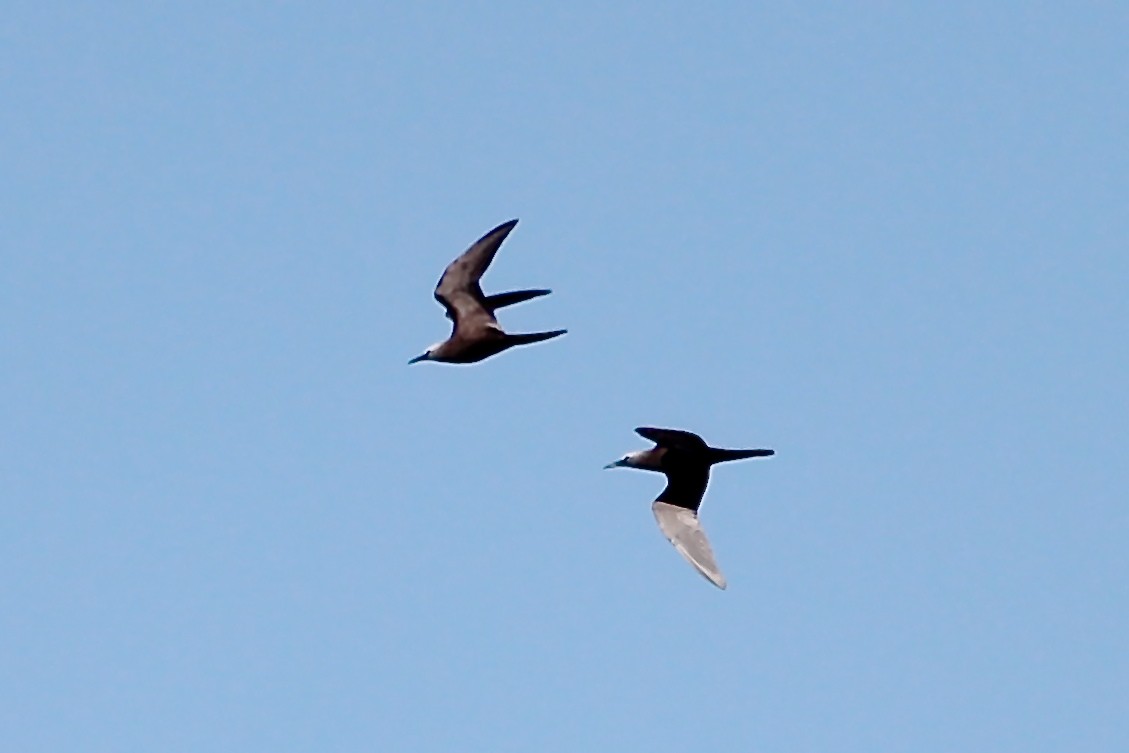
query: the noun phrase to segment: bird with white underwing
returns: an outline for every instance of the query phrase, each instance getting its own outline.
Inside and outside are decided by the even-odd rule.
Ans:
[[[663,473],[668,483],[651,506],[661,531],[683,557],[700,573],[719,588],[726,589],[726,580],[717,564],[711,547],[699,520],[698,513],[708,483],[711,466],[721,462],[774,455],[771,449],[734,450],[710,447],[700,436],[687,431],[647,427],[640,427],[634,431],[655,443],[655,447],[627,454],[619,460],[609,464],[605,468],[624,467]]]

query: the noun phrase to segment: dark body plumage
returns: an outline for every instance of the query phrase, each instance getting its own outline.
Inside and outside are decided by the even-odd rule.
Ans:
[[[410,362],[429,360],[451,363],[474,363],[515,346],[539,342],[564,334],[566,330],[516,334],[505,333],[493,315],[496,309],[548,294],[549,290],[542,289],[514,291],[485,296],[479,282],[504,240],[517,224],[516,219],[500,225],[486,234],[448,265],[436,286],[434,297],[444,307],[447,317],[453,321],[452,333],[449,338]]]
[[[635,432],[656,443],[654,448],[630,454],[606,467],[627,467],[664,473],[668,482],[651,507],[661,530],[680,553],[702,574],[720,588],[725,588],[726,581],[717,565],[707,538],[698,520],[698,511],[708,484],[711,466],[720,462],[773,455],[775,451],[767,449],[735,450],[709,447],[700,436],[681,430],[641,427]]]
[[[631,466],[662,472],[667,478],[667,485],[656,500],[695,511],[699,509],[708,484],[710,467],[716,463],[748,458],[774,455],[774,451],[766,449],[736,450],[709,447],[700,436],[687,431],[646,427],[638,427],[635,432],[656,443],[656,447],[643,453],[647,466],[637,465]]]

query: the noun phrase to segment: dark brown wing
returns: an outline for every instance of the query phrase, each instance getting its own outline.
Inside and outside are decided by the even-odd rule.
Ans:
[[[500,326],[492,312],[481,304],[478,298],[468,293],[459,293],[452,295],[449,302],[444,302],[448,317],[452,320],[452,338],[480,339],[484,332],[488,330],[502,331]]]
[[[435,297],[444,307],[452,318],[457,318],[469,305],[463,298],[468,298],[480,308],[485,309],[479,281],[493,259],[501,244],[516,225],[518,221],[514,219],[498,226],[483,236],[447,266],[438,283],[434,293]]]
[[[635,429],[638,434],[660,446],[691,451],[701,451],[707,449],[707,445],[701,437],[690,432],[680,430],[645,427],[640,427]]]
[[[679,507],[685,508],[696,512],[701,504],[708,483],[709,473],[708,465],[702,464],[686,464],[680,463],[675,467],[663,469],[667,479],[667,485],[655,501],[662,502]]]

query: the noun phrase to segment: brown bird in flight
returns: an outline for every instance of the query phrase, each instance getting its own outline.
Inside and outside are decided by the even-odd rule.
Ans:
[[[473,244],[446,268],[433,294],[446,311],[446,316],[453,321],[452,332],[448,339],[435,345],[409,362],[434,361],[449,363],[475,363],[515,346],[539,342],[564,334],[567,330],[517,334],[505,333],[494,316],[494,310],[551,293],[546,289],[521,290],[485,296],[479,282],[502,243],[519,221],[515,219],[497,226]]]
[[[775,451],[768,449],[734,450],[709,447],[700,436],[686,431],[641,426],[634,431],[657,444],[654,448],[631,453],[604,468],[625,467],[660,472],[666,475],[667,485],[652,505],[653,513],[664,535],[691,565],[722,590],[726,587],[726,580],[716,563],[711,547],[698,518],[698,511],[708,484],[710,467],[716,463],[754,457],[772,456]]]

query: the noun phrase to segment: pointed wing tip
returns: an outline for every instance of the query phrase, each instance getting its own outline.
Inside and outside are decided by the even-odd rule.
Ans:
[[[697,434],[684,430],[643,426],[635,429],[636,433],[660,446],[675,447],[686,449],[699,450],[707,447],[705,441]]]
[[[451,296],[459,292],[470,292],[476,299],[482,297],[482,292],[477,283],[492,262],[495,255],[518,221],[516,217],[495,227],[480,237],[462,253],[447,265],[437,283],[434,294],[441,303],[452,304]]]
[[[697,515],[692,511],[656,500],[652,505],[652,510],[663,534],[685,560],[700,574],[721,590],[726,590],[727,581],[717,564],[705,533],[700,525]]]
[[[725,577],[718,569],[708,573],[701,563],[690,560],[690,563],[695,566],[699,573],[715,586],[721,590],[726,590],[727,586],[727,581]]]
[[[475,246],[495,237],[500,236],[497,241],[497,246],[500,246],[505,239],[518,223],[518,219],[514,218],[498,225],[486,233],[473,244],[472,243],[471,250]],[[490,255],[497,251],[495,247]]]
[[[704,564],[696,561],[680,551],[684,558],[707,580],[716,587],[723,591],[727,589],[727,581],[724,575],[719,571],[708,572],[705,568]]]

